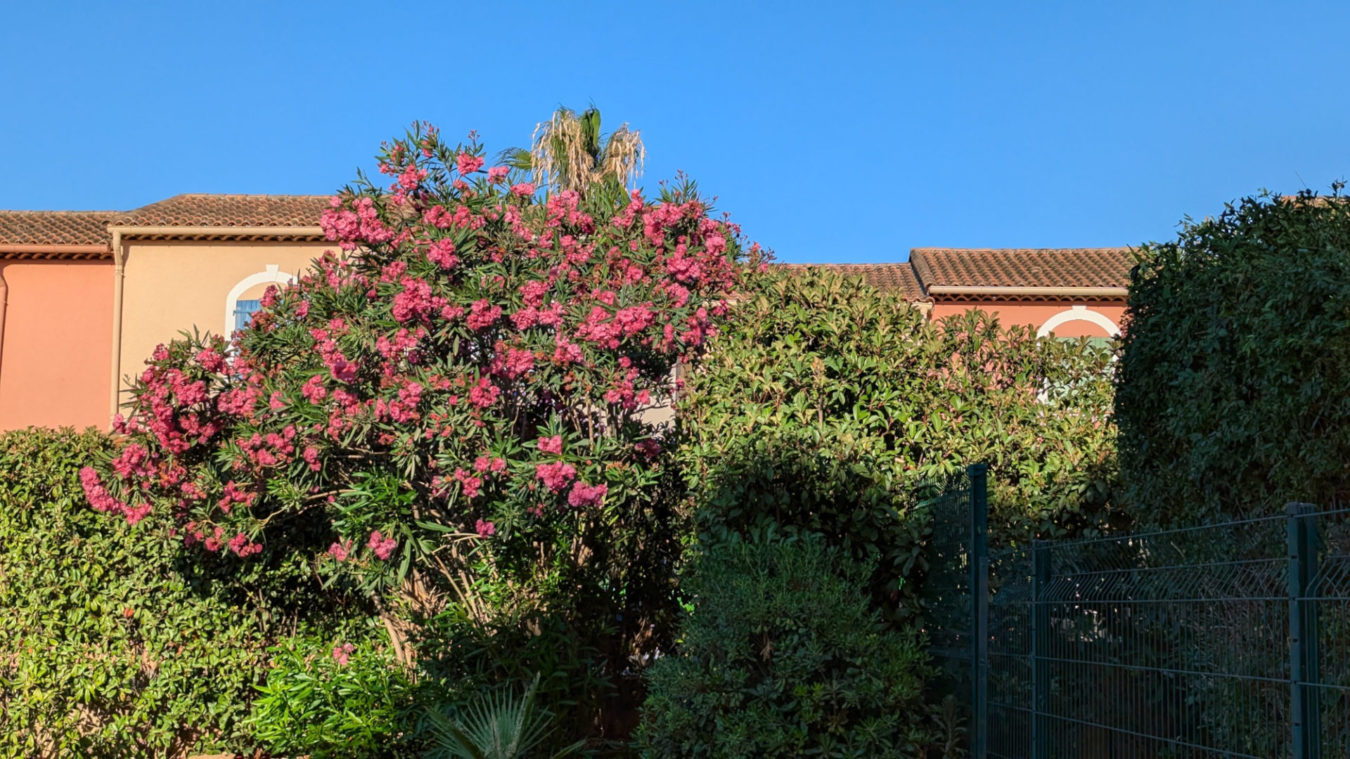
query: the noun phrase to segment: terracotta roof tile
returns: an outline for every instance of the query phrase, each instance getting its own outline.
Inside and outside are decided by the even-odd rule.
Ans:
[[[911,251],[910,260],[918,277],[926,288],[935,286],[970,287],[998,286],[1007,287],[1127,287],[1134,261],[1129,248],[1055,249],[972,249],[916,248]]]
[[[0,211],[0,244],[21,245],[92,245],[108,242],[107,224],[118,212],[88,211]]]
[[[321,212],[327,205],[329,196],[305,195],[181,194],[137,209],[119,216],[113,223],[121,226],[246,227],[318,227]]]
[[[881,263],[879,264],[783,264],[789,268],[816,268],[835,272],[845,276],[860,277],[866,284],[881,290],[900,290],[909,301],[917,301],[924,298],[923,290],[910,263]]]

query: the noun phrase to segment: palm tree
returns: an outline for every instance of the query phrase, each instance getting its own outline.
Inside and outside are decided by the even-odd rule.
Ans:
[[[511,148],[503,152],[504,162],[513,168],[533,172],[536,185],[557,191],[576,190],[583,193],[593,185],[604,185],[612,189],[622,189],[640,175],[645,153],[639,132],[622,125],[606,138],[601,132],[601,117],[598,108],[590,107],[579,115],[567,108],[559,107],[548,121],[538,124],[534,132],[531,149]]]

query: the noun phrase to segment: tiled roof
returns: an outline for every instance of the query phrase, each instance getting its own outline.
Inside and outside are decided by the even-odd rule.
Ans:
[[[120,216],[113,221],[118,226],[154,227],[169,226],[194,227],[317,227],[323,210],[327,205],[329,196],[311,195],[269,195],[181,194],[137,209]]]
[[[97,211],[0,211],[0,244],[19,245],[83,245],[106,244],[108,240],[106,224],[118,213]]]
[[[918,248],[912,250],[910,260],[919,279],[927,289],[936,286],[956,287],[1123,288],[1129,285],[1129,273],[1135,262],[1129,248],[1050,249],[970,249]]]
[[[910,263],[855,264],[785,264],[790,268],[817,268],[831,271],[847,276],[861,277],[866,284],[881,290],[900,290],[908,300],[915,301],[923,299],[924,293]]]

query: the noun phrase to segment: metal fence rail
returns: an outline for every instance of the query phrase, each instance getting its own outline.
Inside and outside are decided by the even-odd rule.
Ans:
[[[1046,541],[985,553],[985,535],[969,527],[966,549],[940,548],[950,558],[986,556],[985,560],[957,564],[984,576],[953,583],[966,572],[931,568],[929,580],[941,583],[945,609],[969,608],[966,619],[930,617],[930,640],[944,643],[937,655],[949,671],[966,673],[956,692],[969,695],[969,755],[1032,759],[1056,757],[1153,757],[1350,758],[1350,509],[1319,511],[1306,504],[1293,504],[1286,515],[1176,530],[1067,541]],[[977,501],[964,492],[956,500],[976,512]],[[969,513],[959,524],[981,525],[981,518]],[[951,538],[935,525],[933,537]],[[970,593],[964,607],[958,595]]]

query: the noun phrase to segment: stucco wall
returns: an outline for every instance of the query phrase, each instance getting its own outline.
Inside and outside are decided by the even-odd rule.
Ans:
[[[971,303],[935,303],[930,317],[936,320],[974,308],[979,308],[996,314],[1003,325],[1022,324],[1038,329],[1058,314],[1069,312],[1065,315],[1072,318],[1053,329],[1053,334],[1059,337],[1109,337],[1109,333],[1103,326],[1083,319],[1087,312],[1094,312],[1103,316],[1119,329],[1125,309],[1124,305],[1118,302],[1067,301],[1062,303],[1046,303],[996,302],[975,304]]]
[[[0,369],[0,430],[33,426],[107,427],[108,410],[113,282],[111,261],[79,262],[51,261],[0,261],[8,291]]]
[[[228,295],[234,287],[250,277],[265,279],[271,266],[276,266],[276,276],[301,275],[312,261],[334,245],[326,243],[202,242],[152,242],[130,241],[126,248],[122,341],[119,376],[125,388],[125,377],[139,375],[156,345],[175,339],[180,331],[196,329],[220,335],[226,327]],[[239,293],[239,299],[257,299],[268,285],[256,284]]]

